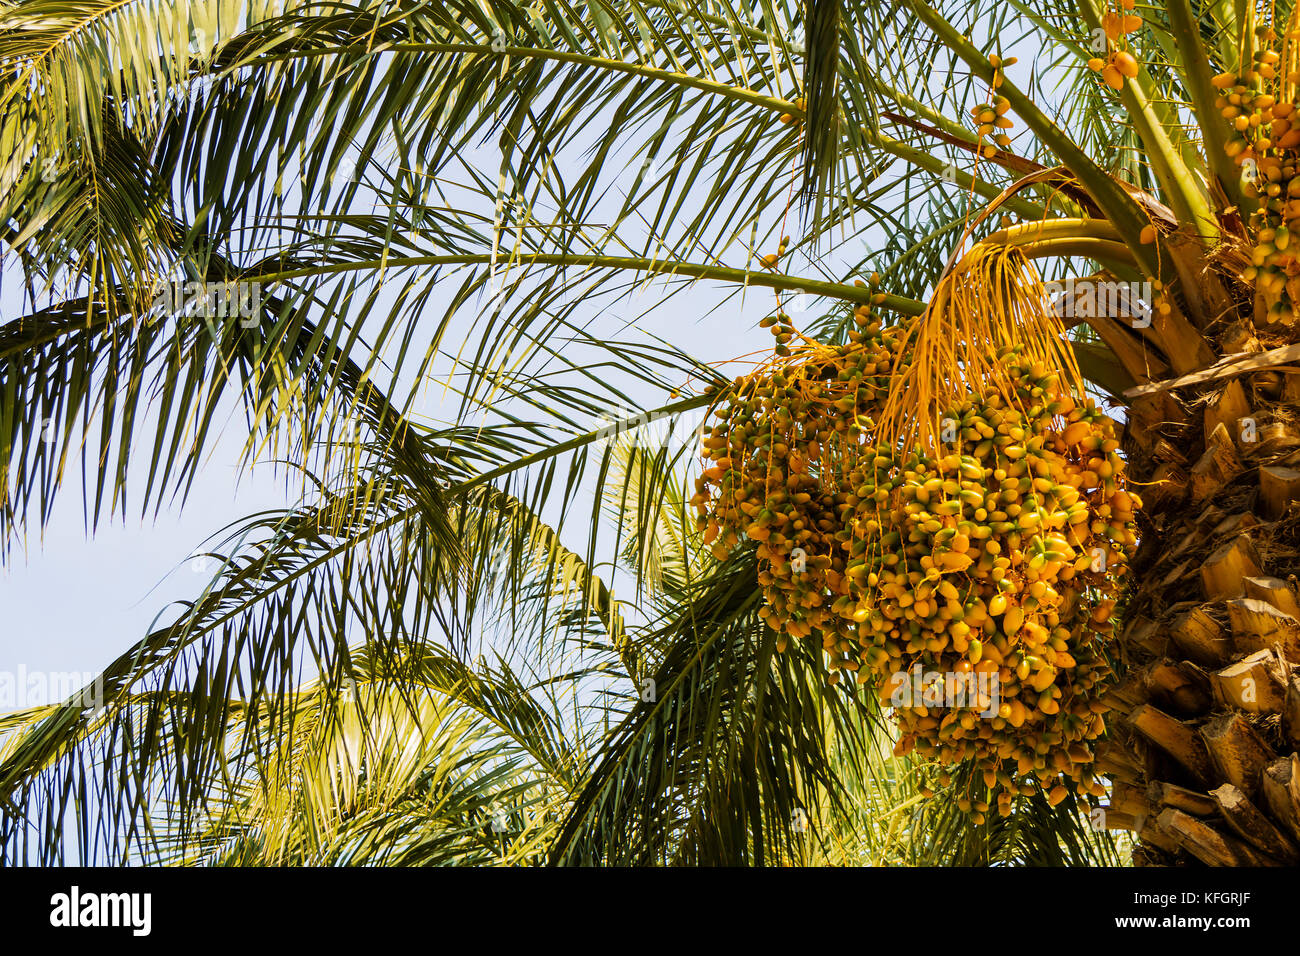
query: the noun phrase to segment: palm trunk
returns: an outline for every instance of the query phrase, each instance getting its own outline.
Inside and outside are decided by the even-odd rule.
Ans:
[[[1115,785],[1105,826],[1138,833],[1134,864],[1278,865],[1300,861],[1300,670],[1300,607],[1295,588],[1300,540],[1300,472],[1300,436],[1293,411],[1300,396],[1300,377],[1258,370],[1175,389],[1147,393],[1134,403],[1124,439],[1134,478],[1144,482],[1145,518],[1132,588],[1118,645],[1123,675],[1109,696],[1114,711],[1100,763]],[[1249,337],[1222,343],[1225,352],[1260,351],[1258,343]]]

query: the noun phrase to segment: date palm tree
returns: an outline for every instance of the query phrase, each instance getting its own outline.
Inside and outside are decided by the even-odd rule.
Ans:
[[[1290,25],[1286,4],[1267,22],[1242,5],[1168,0],[1140,10],[1045,3],[670,0],[305,3],[19,0],[0,17],[3,239],[29,308],[0,325],[0,532],[5,548],[41,525],[78,464],[93,521],[183,496],[227,416],[243,407],[244,465],[265,458],[302,477],[302,501],[237,524],[209,547],[220,568],[206,588],[108,666],[93,692],[0,722],[0,839],[7,860],[434,863],[1105,862],[1117,859],[1109,828],[1135,832],[1137,862],[1253,863],[1287,858],[1300,834],[1294,749],[1300,690],[1289,678],[1300,614],[1286,575],[1294,544],[1290,361],[1295,326],[1274,277],[1286,230],[1250,217],[1274,165],[1285,192],[1286,166],[1261,146],[1244,180],[1238,114],[1217,100]],[[842,342],[858,306],[943,329],[932,293],[971,253],[1013,249],[1049,277],[1159,284],[1147,300],[1079,310],[1061,343],[1095,389],[1126,409],[1125,447],[1135,479],[1151,483],[1114,663],[1119,673],[1102,764],[1114,787],[1102,814],[1025,795],[1009,817],[978,824],[923,794],[928,767],[890,752],[888,720],[872,697],[826,686],[822,651],[808,643],[779,653],[761,618],[753,548],[714,558],[688,510],[693,425],[769,341],[749,330],[799,301],[802,335]],[[672,321],[686,291],[735,346],[703,353]],[[1017,134],[991,141],[963,120],[997,95]],[[977,326],[967,356],[990,351],[1015,328],[1005,316]],[[956,359],[920,372],[949,388],[974,374]]]

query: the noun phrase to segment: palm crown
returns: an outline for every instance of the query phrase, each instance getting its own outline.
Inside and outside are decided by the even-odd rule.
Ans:
[[[3,8],[3,220],[31,309],[0,327],[4,546],[45,520],[71,469],[82,466],[94,520],[141,506],[184,492],[229,407],[245,411],[245,461],[276,457],[305,477],[302,501],[226,529],[212,583],[104,671],[102,697],[0,717],[0,834],[7,858],[248,862],[1088,862],[1117,860],[1116,844],[1075,811],[1027,793],[1009,816],[978,823],[921,793],[934,782],[923,759],[892,755],[891,726],[873,697],[826,687],[822,648],[795,641],[781,653],[761,617],[753,547],[714,557],[690,508],[694,425],[732,386],[717,355],[655,330],[688,284],[721,290],[714,308],[735,338],[802,295],[799,335],[843,343],[860,315],[928,321],[932,342],[970,336],[968,352],[935,346],[897,420],[921,423],[936,393],[967,388],[985,351],[1021,334],[1004,315],[953,326],[933,296],[984,251],[1013,249],[1045,276],[1158,282],[1149,325],[1124,307],[1032,333],[1098,393],[1132,406],[1126,444],[1136,475],[1180,486],[1215,446],[1164,382],[1223,383],[1211,370],[1253,320],[1265,345],[1292,337],[1284,207],[1250,215],[1289,169],[1221,104],[1236,83],[1262,89],[1257,54],[1281,43],[1289,10],[1176,0],[1135,7],[1028,3],[703,2],[270,4],[23,0]],[[1235,778],[1190,765],[1144,705],[1194,736],[1210,705],[1178,711],[1148,671],[1163,660],[1197,686],[1212,662],[1150,643],[1148,631],[1122,633],[1114,665],[1145,669],[1141,692],[1123,682],[1105,768],[1117,784],[1112,816],[1153,852],[1209,857],[1205,836],[1146,793],[1148,783],[1192,789]],[[1129,604],[1132,628],[1162,622],[1179,598],[1151,584]],[[1143,549],[1174,539],[1179,495],[1154,494]],[[602,308],[650,289],[643,331],[600,324]],[[430,379],[451,390],[432,421],[423,395]],[[1252,853],[1250,839],[1210,828],[1229,854]],[[667,428],[668,441],[635,441],[647,419]],[[1241,470],[1191,494],[1210,502]]]

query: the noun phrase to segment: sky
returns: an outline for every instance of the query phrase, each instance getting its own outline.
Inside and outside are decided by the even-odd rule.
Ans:
[[[25,667],[27,673],[69,674],[100,670],[147,632],[155,618],[174,600],[195,598],[214,569],[203,559],[190,559],[203,541],[229,523],[257,511],[286,505],[292,497],[266,466],[242,472],[232,464],[237,459],[242,440],[232,434],[215,444],[207,462],[200,470],[186,507],[174,502],[157,516],[141,516],[139,508],[105,521],[91,534],[87,528],[75,482],[68,485],[45,529],[28,532],[25,550],[16,550],[0,573],[0,671]],[[5,301],[4,319],[13,317]],[[29,706],[49,701],[27,700]]]
[[[42,690],[59,686],[59,679],[97,672],[146,634],[171,602],[195,598],[216,568],[190,558],[208,538],[229,524],[264,509],[281,508],[294,503],[297,494],[269,463],[244,471],[236,466],[246,433],[242,415],[234,415],[217,442],[209,446],[186,503],[169,501],[158,514],[141,515],[138,500],[89,531],[83,514],[78,476],[65,482],[47,527],[29,529],[24,548],[16,548],[0,571],[0,710],[48,703]],[[772,307],[771,292],[756,289],[716,311],[723,291],[701,283],[679,291],[649,318],[640,315],[663,295],[659,285],[630,295],[593,318],[596,328],[635,337],[637,328],[669,342],[680,342],[689,353],[724,365],[725,359],[770,348],[770,334],[755,325]],[[420,413],[447,421],[453,414],[454,394],[444,401],[441,388],[426,388]],[[16,282],[0,285],[0,320],[8,321],[25,313]],[[4,700],[4,674],[29,687],[21,701]],[[138,459],[131,470],[142,477],[144,460]],[[574,507],[590,507],[589,494]]]
[[[47,527],[29,529],[24,546],[15,549],[0,570],[0,710],[51,703],[46,698],[75,675],[88,679],[145,635],[173,601],[195,599],[217,568],[214,560],[190,557],[224,527],[259,511],[287,507],[297,500],[297,487],[267,461],[245,470],[237,466],[245,435],[243,416],[235,415],[208,449],[186,501],[170,500],[156,513],[142,514],[137,501],[91,530],[85,521],[77,476],[65,482]],[[711,314],[720,294],[702,286],[679,292],[648,327],[669,341],[687,341],[694,355],[728,357],[768,345],[768,333],[753,326],[771,308],[767,296],[730,314]],[[603,325],[614,330],[627,324],[658,295],[650,290],[625,302],[623,311],[602,316]],[[450,401],[434,388],[427,389],[421,413],[446,420],[453,412]],[[0,321],[24,314],[13,282],[0,288]],[[12,678],[22,699],[6,700],[5,674]],[[135,462],[132,473],[143,475],[143,461]]]

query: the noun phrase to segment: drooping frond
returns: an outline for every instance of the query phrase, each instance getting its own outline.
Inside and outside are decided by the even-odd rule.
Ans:
[[[433,649],[426,647],[410,657],[391,659],[362,654],[353,658],[352,676],[341,686],[316,681],[294,692],[292,731],[277,722],[232,722],[225,746],[235,773],[224,775],[207,794],[203,816],[193,835],[170,844],[168,833],[159,835],[162,861],[214,865],[504,865],[534,862],[542,855],[582,764],[567,742],[560,715],[537,701],[508,669],[477,671]]]
[[[1016,246],[999,242],[995,238],[978,244],[942,277],[926,312],[911,329],[911,360],[895,371],[878,425],[877,440],[885,447],[938,449],[941,441],[942,417],[972,394],[981,395],[991,390],[1010,402],[1016,402],[1015,385],[998,357],[1005,348],[1019,348],[1024,359],[1040,364],[1044,374],[1057,374],[1063,391],[1074,396],[1083,394],[1082,377],[1062,322],[1033,264]]]

